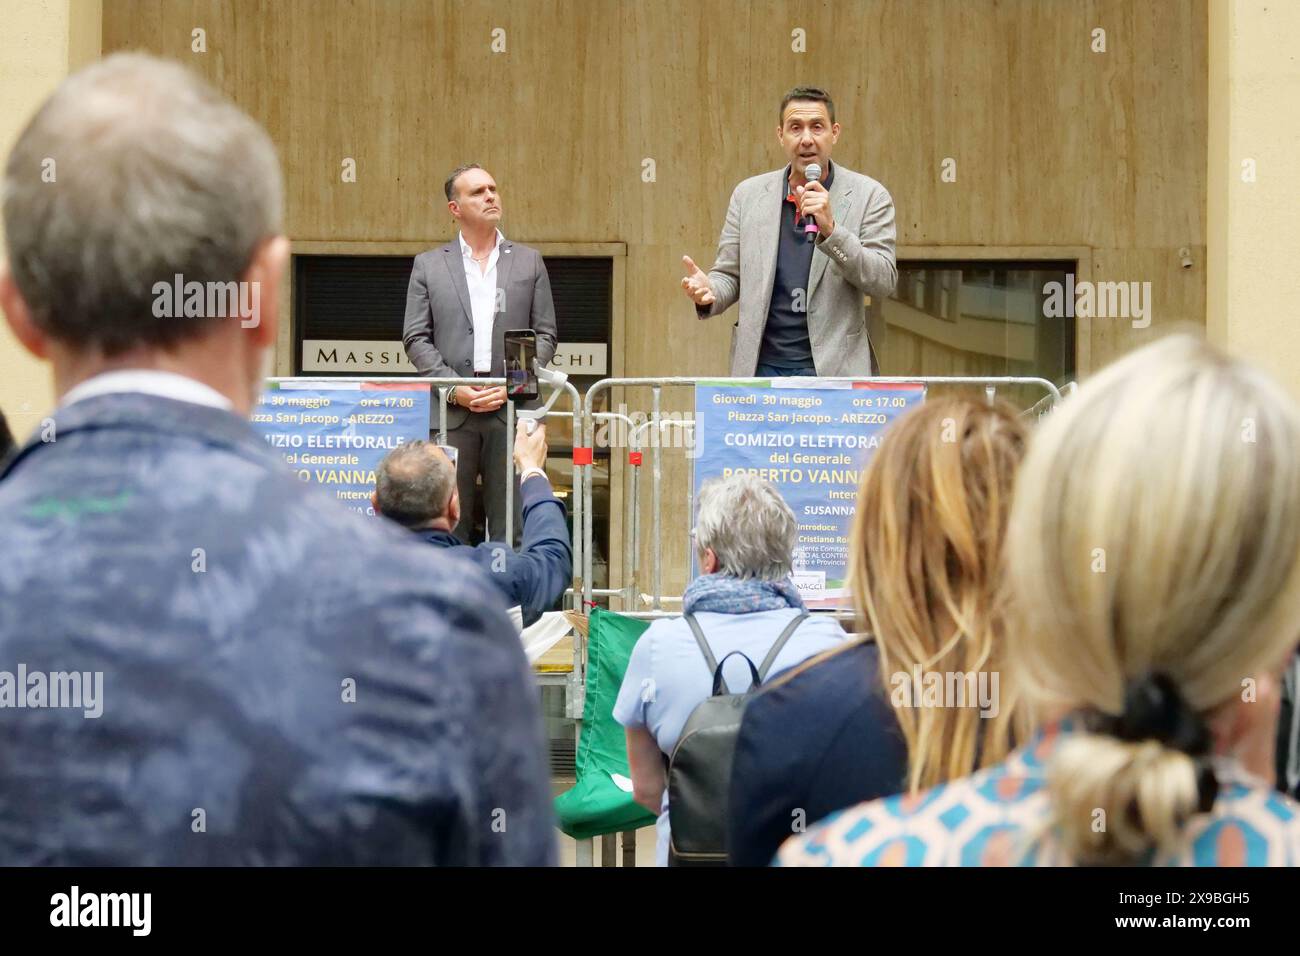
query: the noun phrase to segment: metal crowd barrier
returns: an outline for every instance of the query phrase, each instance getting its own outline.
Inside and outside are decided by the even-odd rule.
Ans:
[[[594,449],[595,418],[619,413],[592,413],[600,393],[617,388],[649,387],[651,391],[651,415],[648,421],[633,429],[629,437],[630,461],[633,476],[630,497],[636,510],[630,528],[625,524],[624,533],[630,532],[632,553],[639,556],[627,565],[633,582],[623,588],[604,588],[601,593],[634,594],[635,574],[639,569],[640,538],[639,475],[641,464],[641,433],[655,426],[658,433],[670,426],[693,428],[694,421],[662,420],[662,387],[693,387],[700,383],[744,385],[754,381],[754,377],[699,377],[611,378],[599,380],[587,390],[583,403],[587,412],[582,426],[584,447]],[[1044,400],[1053,405],[1061,400],[1061,391],[1051,382],[1040,377],[918,376],[879,376],[875,377],[824,377],[818,381],[838,383],[918,384],[942,386],[983,386],[989,401],[995,400],[999,387],[1024,386],[1041,387],[1046,393]],[[652,497],[651,514],[652,550],[652,608],[662,608],[662,550],[660,546],[662,527],[662,443],[657,433],[652,443]],[[593,545],[591,465],[587,465],[582,475],[583,551],[584,556],[582,606],[588,609],[597,593],[592,589]],[[688,513],[693,504],[693,476],[687,496]]]
[[[678,612],[664,612],[663,604],[681,599],[663,594],[662,573],[662,433],[674,427],[693,434],[694,420],[662,419],[662,391],[664,387],[693,387],[702,382],[739,385],[753,382],[753,377],[689,377],[605,378],[593,383],[584,396],[567,380],[560,388],[570,399],[571,411],[549,410],[546,417],[573,419],[573,448],[572,549],[575,567],[573,585],[565,594],[573,608],[584,612],[595,606],[595,598],[620,598],[622,614],[672,616]],[[630,470],[625,479],[623,538],[625,576],[621,586],[594,588],[593,496],[594,442],[596,422],[620,422],[626,426]],[[918,384],[941,386],[982,385],[991,402],[1000,387],[1035,386],[1047,394],[1025,414],[1043,415],[1062,399],[1062,390],[1040,377],[916,376],[879,376],[875,377],[825,377],[819,381],[843,383]],[[424,384],[436,391],[438,441],[447,443],[447,390],[467,383],[463,377],[360,376],[352,377],[308,376],[269,377],[268,382],[327,386],[353,382]],[[648,599],[640,591],[642,567],[641,471],[646,434],[651,435],[651,572]],[[593,410],[600,395],[614,388],[651,388],[650,419],[639,424],[622,412]],[[575,633],[572,671],[567,679],[567,715],[581,718],[585,685],[585,639]],[[507,514],[506,541],[514,542],[514,405],[507,401]],[[476,386],[505,385],[505,378],[472,379]],[[693,509],[693,474],[688,478],[686,513]],[[651,607],[647,613],[637,610],[642,599]]]

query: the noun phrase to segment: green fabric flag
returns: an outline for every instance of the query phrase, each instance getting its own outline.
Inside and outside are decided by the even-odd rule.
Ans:
[[[591,612],[587,651],[586,690],[582,728],[575,759],[576,783],[571,789],[555,798],[555,807],[561,831],[578,840],[653,825],[657,816],[634,802],[632,794],[624,791],[614,783],[611,773],[629,777],[624,728],[613,718],[612,711],[635,644],[650,623],[597,608]]]

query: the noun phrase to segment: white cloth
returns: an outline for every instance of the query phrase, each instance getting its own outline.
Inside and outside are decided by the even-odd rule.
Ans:
[[[459,237],[469,294],[474,332],[474,354],[473,363],[475,372],[490,372],[492,364],[492,343],[495,314],[497,278],[496,267],[503,237],[500,230],[496,230],[496,240],[487,260],[487,270],[481,269],[479,263],[474,261],[473,252],[461,233]]]
[[[126,369],[102,373],[80,383],[63,396],[60,407],[65,407],[78,401],[107,394],[126,393],[140,393],[232,411],[234,405],[223,395],[209,386],[194,379],[172,372],[148,369]]]
[[[540,618],[529,627],[521,630],[521,639],[529,663],[534,664],[562,638],[572,632],[572,626],[563,612],[544,612]],[[518,608],[511,608],[509,613],[518,628],[522,625],[522,614]]]

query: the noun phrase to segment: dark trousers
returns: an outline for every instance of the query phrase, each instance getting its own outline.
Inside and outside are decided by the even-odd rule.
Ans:
[[[474,518],[480,495],[478,479],[482,479],[482,502],[488,538],[505,542],[506,522],[507,439],[505,422],[494,413],[477,413],[471,412],[461,426],[447,431],[447,442],[458,450],[457,481],[461,507],[461,519],[453,533],[465,544],[477,544],[474,532]],[[514,546],[518,544],[523,529],[519,486],[517,475],[514,480],[513,502],[514,506]]]
[[[755,373],[757,377],[769,378],[797,376],[816,376],[816,369],[811,367],[807,368],[785,368],[759,363]],[[873,347],[871,354],[871,367],[870,376],[880,375],[877,358]]]
[[[800,376],[816,376],[816,368],[785,368],[763,364],[759,364],[756,369],[756,376],[766,378]]]

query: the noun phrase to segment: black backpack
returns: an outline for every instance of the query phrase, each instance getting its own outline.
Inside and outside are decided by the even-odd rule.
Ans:
[[[694,615],[684,614],[713,677],[712,694],[692,711],[667,762],[670,830],[669,866],[721,866],[726,864],[726,815],[733,757],[745,704],[761,684],[782,648],[807,615],[806,610],[787,625],[758,668],[742,651],[732,651],[719,662],[715,658]],[[749,666],[753,683],[743,694],[724,692],[723,664],[733,655],[740,655]]]

